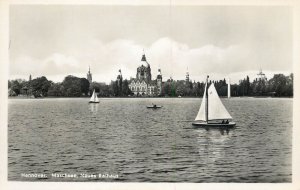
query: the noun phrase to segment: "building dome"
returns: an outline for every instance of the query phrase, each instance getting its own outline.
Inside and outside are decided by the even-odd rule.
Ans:
[[[136,78],[140,80],[146,80],[147,82],[151,81],[151,71],[150,64],[147,62],[145,54],[144,53],[141,59],[141,64],[137,69],[137,73]]]

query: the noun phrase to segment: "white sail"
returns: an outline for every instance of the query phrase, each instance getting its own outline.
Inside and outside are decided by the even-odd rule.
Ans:
[[[95,90],[94,90],[92,95],[90,99],[91,102],[95,101],[94,100]]]
[[[90,99],[90,102],[99,102],[99,100],[96,93],[95,94],[95,90],[94,90],[92,95]]]
[[[208,120],[217,120],[232,119],[232,118],[224,106],[219,97],[215,88],[214,84],[212,83],[208,89]],[[196,116],[195,120],[206,121],[206,109],[205,111],[206,103],[206,95],[205,97],[206,92],[206,88],[205,86],[205,90],[201,105],[197,116]]]
[[[228,78],[228,86],[227,90],[228,94],[228,98],[232,97],[231,96],[230,85],[230,78]]]
[[[206,98],[205,94],[206,95],[207,84],[206,82],[205,89],[203,97],[200,108],[197,115],[195,119],[196,121],[200,120],[198,121],[206,121],[205,111],[206,103]]]
[[[99,100],[96,92],[95,94],[95,102],[99,102]]]
[[[216,90],[214,84],[212,83],[209,88],[208,91],[208,112],[208,120],[225,119],[232,119],[232,118],[226,109],[221,101],[221,100],[218,95]]]

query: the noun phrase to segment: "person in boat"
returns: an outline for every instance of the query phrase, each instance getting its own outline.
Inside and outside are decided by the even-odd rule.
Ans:
[[[152,102],[153,108],[156,108],[157,107],[155,103],[154,105]]]
[[[224,124],[224,120],[222,120],[222,124]]]
[[[229,121],[227,119],[226,124],[229,124]]]

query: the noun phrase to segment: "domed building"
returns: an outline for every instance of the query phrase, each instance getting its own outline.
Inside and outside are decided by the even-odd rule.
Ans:
[[[133,95],[142,96],[146,96],[144,95],[153,96],[157,96],[161,94],[162,88],[162,77],[160,69],[158,69],[158,74],[156,80],[152,80],[151,69],[150,65],[147,61],[145,54],[142,55],[141,63],[137,70],[136,78],[131,78],[129,84],[129,86],[130,90],[135,94]]]

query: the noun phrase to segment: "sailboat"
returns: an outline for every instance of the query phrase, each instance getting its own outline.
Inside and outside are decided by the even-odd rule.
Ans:
[[[90,99],[89,103],[99,103],[100,102],[98,98],[96,92],[95,94],[95,89],[94,89],[93,93]]]
[[[199,111],[196,117],[194,122],[192,124],[196,126],[207,127],[233,127],[236,125],[233,121],[232,123],[232,118],[231,116],[226,109],[221,101],[215,88],[214,83],[211,84],[209,88],[208,87],[208,80],[209,76],[207,76],[207,77],[204,94],[203,97]]]

